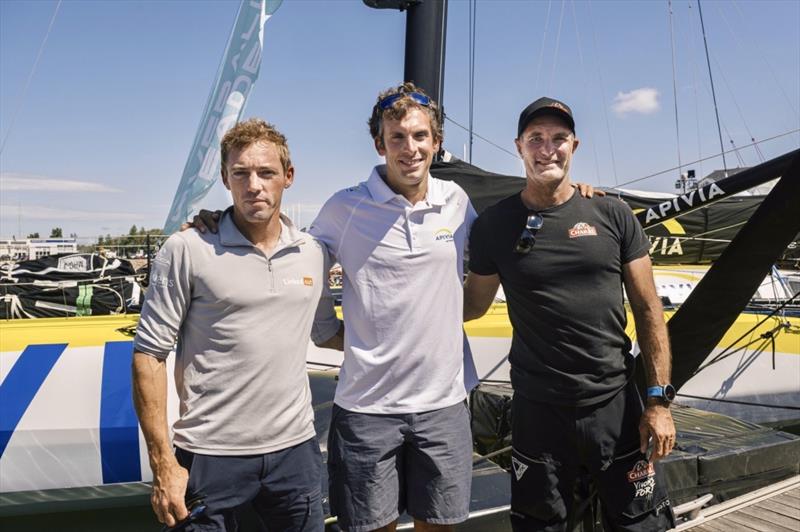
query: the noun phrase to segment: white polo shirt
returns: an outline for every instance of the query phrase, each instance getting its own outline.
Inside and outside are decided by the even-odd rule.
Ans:
[[[476,215],[466,193],[455,183],[428,177],[427,197],[415,205],[388,187],[381,176],[386,166],[377,166],[365,183],[335,193],[323,207],[309,232],[326,246],[332,259],[341,263],[343,274],[342,306],[345,324],[345,354],[335,398],[335,404],[350,411],[374,413],[406,413],[440,409],[460,402],[466,397],[465,376],[470,389],[478,380],[463,330],[463,258],[470,227]],[[325,319],[318,318],[311,333],[315,341],[327,340],[339,326],[331,305]]]

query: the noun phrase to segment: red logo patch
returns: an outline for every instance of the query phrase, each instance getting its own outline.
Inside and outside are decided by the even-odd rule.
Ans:
[[[640,481],[647,478],[655,476],[655,471],[653,465],[647,461],[643,460],[639,460],[634,466],[632,470],[628,471],[626,475],[629,483]]]
[[[584,222],[577,222],[573,228],[569,229],[568,233],[570,238],[575,238],[589,236],[597,236],[597,231],[595,227],[588,224]]]

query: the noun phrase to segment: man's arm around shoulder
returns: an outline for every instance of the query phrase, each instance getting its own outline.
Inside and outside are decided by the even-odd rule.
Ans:
[[[671,358],[668,335],[660,299],[656,292],[653,278],[651,262],[647,254],[628,263],[623,266],[623,279],[635,322],[638,341],[647,379],[648,386],[669,384],[671,376]],[[675,442],[675,427],[668,405],[659,400],[649,399],[639,425],[642,452],[646,452],[649,436],[653,439],[653,450],[650,461],[655,461],[669,454]]]
[[[153,487],[151,497],[151,503],[159,522],[172,526],[187,516],[188,511],[185,505],[185,494],[188,481],[188,471],[179,465],[174,455],[169,435],[167,416],[167,378],[166,361],[136,350],[133,361],[132,370],[134,404],[146,442],[150,464],[153,474]]]
[[[469,321],[479,318],[484,315],[491,305],[495,298],[500,284],[500,280],[499,275],[495,274],[487,275],[480,275],[473,272],[469,272],[464,285],[464,321]]]
[[[334,300],[329,285],[329,275],[331,267],[336,262],[336,258],[331,254],[330,249],[324,240],[315,236],[311,231],[312,235],[320,247],[323,255],[323,286],[320,298],[315,313],[311,336],[313,343],[318,347],[344,351],[344,322],[336,316]],[[312,225],[312,230],[316,228]]]

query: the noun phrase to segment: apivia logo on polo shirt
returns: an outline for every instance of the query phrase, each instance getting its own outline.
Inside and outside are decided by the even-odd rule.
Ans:
[[[438,242],[452,242],[454,239],[453,233],[447,228],[443,228],[438,230],[437,230],[434,236],[434,240]]]
[[[309,276],[305,276],[301,278],[289,278],[283,279],[283,284],[286,286],[313,286],[313,278]]]
[[[595,227],[588,224],[584,222],[577,222],[568,232],[570,238],[576,238],[590,236],[597,236],[597,231]]]

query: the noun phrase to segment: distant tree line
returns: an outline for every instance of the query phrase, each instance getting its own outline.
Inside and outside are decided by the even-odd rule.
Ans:
[[[147,255],[147,236],[150,235],[151,252],[157,249],[166,237],[162,233],[162,228],[147,229],[143,226],[139,227],[132,225],[127,235],[119,236],[113,236],[109,234],[103,236],[99,236],[96,244],[87,247],[114,251],[117,255],[129,257]]]
[[[61,227],[53,227],[51,231],[49,238],[63,238],[63,231]],[[41,238],[39,232],[29,233],[26,238],[31,239],[37,239]],[[74,239],[76,236],[74,233],[69,236]]]

